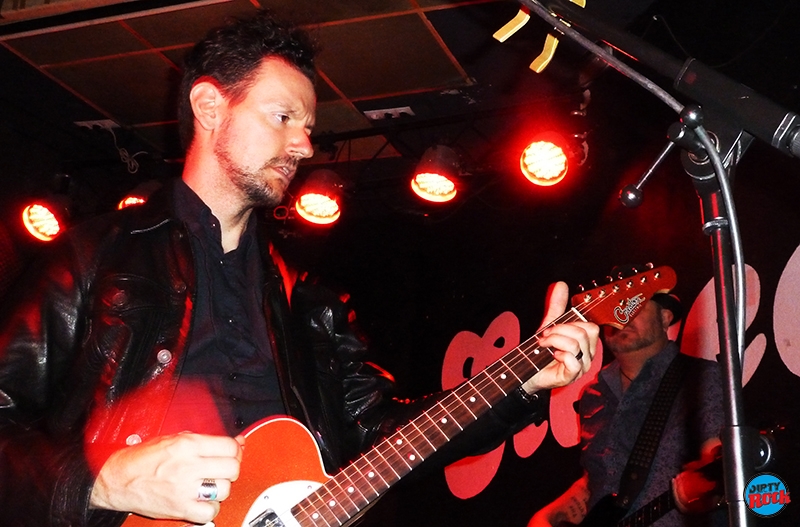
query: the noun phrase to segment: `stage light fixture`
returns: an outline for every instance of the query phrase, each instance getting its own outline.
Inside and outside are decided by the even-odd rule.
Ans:
[[[520,168],[524,176],[532,183],[542,186],[552,186],[563,180],[569,170],[569,149],[566,139],[560,134],[553,132],[547,132],[537,136],[525,148],[520,158]]]
[[[60,195],[55,195],[37,200],[24,207],[22,214],[22,223],[29,234],[38,240],[48,242],[53,240],[66,229],[69,216],[68,197]]]
[[[415,173],[411,181],[411,187],[415,194],[428,201],[435,202],[448,202],[455,198],[458,191],[456,181],[459,171],[459,157],[453,149],[443,145],[436,145],[427,149],[417,166]]]
[[[315,225],[331,225],[339,219],[341,212],[341,200],[343,192],[343,182],[336,172],[328,169],[317,169],[310,173],[307,179],[303,184],[294,205],[297,214],[306,221]]]
[[[130,206],[140,205],[145,203],[152,193],[159,189],[162,185],[160,181],[154,180],[150,180],[139,184],[122,198],[117,205],[118,210],[121,210]]]

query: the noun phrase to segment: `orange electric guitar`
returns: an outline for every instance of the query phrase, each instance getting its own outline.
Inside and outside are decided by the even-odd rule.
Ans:
[[[210,525],[218,527],[326,527],[347,525],[398,481],[520,385],[553,360],[552,349],[537,346],[541,331],[453,390],[423,413],[380,442],[332,477],[324,472],[320,452],[310,432],[300,423],[290,418],[272,418],[253,425],[248,431],[239,479],[233,483],[230,497],[221,503],[221,512]],[[583,320],[623,327],[653,294],[670,290],[676,283],[675,273],[670,267],[659,267],[572,296],[572,308],[549,325]],[[194,525],[185,522],[170,520],[155,520],[129,515],[122,527],[172,527]]]

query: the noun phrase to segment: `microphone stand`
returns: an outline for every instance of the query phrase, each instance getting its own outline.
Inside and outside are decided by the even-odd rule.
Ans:
[[[726,152],[725,159],[731,171],[755,135],[786,154],[800,157],[800,117],[781,108],[767,99],[692,59],[683,63],[641,40],[593,17],[568,2],[557,0],[546,0],[547,7],[534,0],[518,0],[523,6],[552,25],[555,30],[569,37],[619,71],[635,80],[681,114],[681,125],[670,129],[670,143],[655,162],[660,164],[674,143],[682,147],[682,165],[692,180],[702,205],[703,231],[711,239],[725,409],[725,427],[722,433],[725,491],[731,526],[747,526],[749,521],[744,500],[745,482],[754,469],[753,455],[743,456],[754,451],[757,437],[753,430],[744,427],[741,394],[741,363],[744,346],[745,299],[744,262],[739,245],[738,227],[724,164],[716,149]],[[664,91],[595,44],[595,40],[602,40],[661,74],[674,79],[674,88],[702,104],[710,113],[705,117],[699,107],[683,107]],[[641,202],[641,188],[653,171],[653,166],[634,187],[622,190],[621,199],[631,207]],[[712,142],[703,125],[704,119],[715,125],[717,145]],[[590,35],[591,40],[575,30],[573,26]],[[738,292],[739,304],[735,302],[734,291]],[[727,117],[723,121],[715,112]],[[732,280],[735,268],[737,281]]]
[[[747,526],[749,520],[744,499],[745,484],[754,473],[754,461],[748,454],[756,451],[757,431],[744,425],[741,391],[741,345],[733,310],[736,305],[733,291],[739,292],[740,305],[745,303],[745,290],[735,288],[733,279],[731,227],[734,220],[723,198],[720,182],[706,152],[707,145],[700,144],[693,136],[705,119],[700,108],[687,106],[681,114],[681,121],[685,126],[681,137],[672,140],[683,148],[681,159],[684,170],[691,178],[702,205],[703,232],[710,237],[711,241],[719,340],[721,353],[718,359],[722,370],[726,425],[722,430],[723,456],[723,468],[726,500],[728,504],[730,526]],[[724,164],[732,169],[752,139],[747,133],[723,123],[713,127],[718,148],[723,152],[728,148]]]

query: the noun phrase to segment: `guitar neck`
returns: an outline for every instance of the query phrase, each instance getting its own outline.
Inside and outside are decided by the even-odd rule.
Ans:
[[[646,527],[651,525],[674,508],[675,504],[671,490],[668,490],[655,498],[640,508],[634,513],[624,518],[618,522],[616,527]]]
[[[618,327],[624,326],[655,291],[667,291],[675,286],[675,272],[667,266],[638,273],[635,277],[625,278],[574,296],[571,301],[574,307],[478,374],[450,392],[425,412],[373,447],[292,508],[292,515],[301,527],[328,527],[345,525],[403,477],[443,446],[524,382],[553,361],[553,350],[538,345],[543,330],[553,325],[589,319],[598,324],[609,323]]]
[[[425,412],[365,453],[292,509],[293,515],[301,526],[340,526],[346,523],[432,454],[442,447],[511,392],[553,360],[553,350],[538,346],[540,332],[515,348],[484,370],[449,393]],[[561,324],[585,318],[577,309],[573,308],[551,324]]]

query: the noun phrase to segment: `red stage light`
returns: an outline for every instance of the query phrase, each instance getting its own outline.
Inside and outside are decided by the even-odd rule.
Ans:
[[[118,210],[121,210],[127,207],[144,204],[154,192],[162,187],[162,183],[157,180],[149,180],[139,184],[129,192],[120,201],[117,206]]]
[[[130,206],[140,205],[145,203],[146,199],[136,196],[127,196],[119,202],[117,206],[118,210],[121,210]]]
[[[62,226],[58,217],[60,214],[55,208],[44,203],[35,203],[25,207],[22,213],[22,218],[23,224],[28,232],[34,237],[42,241],[51,241],[61,232]]]
[[[444,175],[433,173],[418,173],[411,179],[411,188],[419,197],[432,202],[446,202],[451,200],[456,196],[457,192],[455,185],[449,178]]]
[[[299,216],[310,223],[320,225],[328,225],[334,223],[340,216],[341,211],[336,200],[328,196],[315,193],[308,193],[300,196],[295,203],[295,208]]]
[[[527,146],[520,157],[520,167],[523,174],[532,183],[543,186],[550,186],[559,183],[566,175],[568,171],[568,157],[563,146],[565,143],[564,139],[556,134],[552,133],[541,136]]]
[[[302,186],[294,205],[297,213],[304,220],[315,225],[330,225],[339,219],[341,212],[340,203],[343,192],[343,183],[340,177],[334,171],[327,169],[317,169],[310,173],[306,181]]]
[[[411,181],[411,187],[415,194],[428,201],[440,203],[450,201],[456,196],[457,192],[455,180],[459,173],[459,158],[457,154],[452,148],[442,145],[435,145],[426,150],[416,168],[415,174]]]

